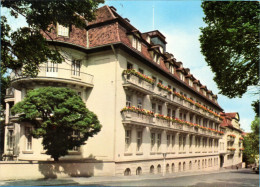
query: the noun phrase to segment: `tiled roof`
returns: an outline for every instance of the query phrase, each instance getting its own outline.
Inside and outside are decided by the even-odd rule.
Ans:
[[[182,62],[178,61],[177,63],[172,54],[167,53],[161,54],[160,65],[156,64],[153,60],[149,51],[152,50],[156,50],[156,46],[152,42],[150,43],[147,42],[145,37],[148,35],[152,37],[156,35],[165,41],[165,36],[157,30],[144,33],[142,33],[132,25],[125,19],[120,16],[116,11],[114,7],[103,6],[97,10],[96,15],[96,20],[89,22],[87,27],[88,35],[88,41],[86,41],[86,31],[80,31],[80,32],[76,29],[71,34],[70,38],[67,39],[65,38],[65,42],[75,44],[72,38],[76,39],[78,41],[78,45],[82,46],[89,47],[89,49],[103,46],[109,44],[117,43],[121,43],[125,45],[137,54],[144,58],[150,63],[162,70],[169,76],[177,80],[188,88],[192,90],[203,98],[217,107],[222,110],[222,109],[218,104],[211,100],[210,100],[208,96],[203,96],[202,92],[198,92],[195,88],[195,86],[191,87],[187,82],[181,81],[179,75],[170,73],[169,69],[165,65],[164,61],[172,57],[172,63],[180,69],[185,75],[189,75],[190,73],[188,68],[182,68]],[[141,35],[142,44],[141,45],[141,52],[134,48],[131,43],[128,36],[130,32],[130,34],[137,33]],[[195,85],[197,83],[201,85],[200,81],[193,77]],[[54,39],[63,41],[64,39],[56,38]],[[78,33],[82,33],[75,36],[73,33]],[[82,38],[82,40],[79,39]]]
[[[236,118],[236,115],[239,113],[236,112],[232,113],[224,113],[231,118]]]

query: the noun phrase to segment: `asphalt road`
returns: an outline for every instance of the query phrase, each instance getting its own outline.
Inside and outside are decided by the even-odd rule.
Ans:
[[[95,184],[87,184],[90,186],[179,186],[206,187],[259,187],[259,175],[254,173],[250,170],[240,170],[236,171],[232,171],[227,173],[223,173],[207,174],[201,175],[187,176],[175,178],[157,179],[153,179],[136,181],[132,181],[110,182]]]

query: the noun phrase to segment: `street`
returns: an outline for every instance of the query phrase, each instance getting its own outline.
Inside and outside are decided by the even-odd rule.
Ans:
[[[73,177],[61,179],[48,179],[26,180],[0,181],[0,185],[5,186],[176,186],[209,187],[259,187],[259,175],[255,173],[250,169],[241,169],[239,170],[224,170],[207,172],[187,173],[183,173],[169,174],[164,177],[160,175],[150,175],[132,176],[126,177],[122,176],[114,177]]]
[[[199,175],[179,177],[177,178],[172,178],[154,179],[135,181],[112,182],[93,184],[89,184],[87,185],[96,186],[183,186],[206,187],[258,187],[259,185],[259,175],[251,171],[253,170],[239,170],[237,171],[236,170],[226,173],[219,173]]]

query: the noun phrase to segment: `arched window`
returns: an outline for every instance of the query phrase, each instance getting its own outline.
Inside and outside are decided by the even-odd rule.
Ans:
[[[186,164],[187,163],[183,162],[183,171],[187,170],[186,169]]]
[[[158,164],[157,169],[157,173],[161,173],[161,166],[162,165]]]
[[[189,164],[189,170],[193,169],[192,168],[192,161],[190,161]]]
[[[141,175],[142,174],[142,170],[141,167],[138,167],[136,170],[136,175]]]
[[[173,162],[172,165],[172,173],[175,172],[175,166]]]
[[[198,162],[198,169],[200,169],[200,159]]]
[[[178,172],[179,171],[180,173],[181,169],[181,162],[179,162]]]
[[[130,176],[131,175],[131,171],[130,168],[127,168],[124,172],[125,177],[126,176]]]
[[[170,171],[170,165],[168,163],[166,166],[166,173],[169,173]]]
[[[153,164],[150,168],[150,173],[153,174],[154,174],[154,168]]]
[[[202,161],[202,170],[204,167],[204,158]]]

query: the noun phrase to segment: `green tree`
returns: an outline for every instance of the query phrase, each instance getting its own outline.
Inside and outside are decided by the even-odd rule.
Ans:
[[[32,135],[36,138],[43,138],[42,142],[44,149],[47,149],[46,153],[52,157],[56,162],[62,156],[67,155],[69,150],[76,146],[77,147],[84,144],[86,140],[99,132],[101,128],[101,126],[97,117],[94,113],[88,110],[85,105],[80,96],[78,96],[76,92],[68,88],[62,88],[46,87],[29,91],[24,100],[14,105],[12,109],[13,113],[19,114],[19,121],[24,122],[29,122],[33,127]],[[76,137],[75,134],[79,134]]]
[[[8,69],[17,70],[23,67],[23,75],[35,77],[39,71],[39,65],[46,62],[48,60],[55,63],[62,63],[63,58],[55,48],[49,48],[49,45],[45,38],[42,36],[41,32],[46,32],[55,29],[50,25],[56,25],[57,22],[62,25],[67,26],[75,25],[77,28],[86,29],[86,21],[92,21],[95,17],[95,11],[98,7],[99,4],[104,2],[104,0],[89,0],[73,1],[69,0],[49,1],[21,0],[1,0],[1,6],[8,9],[12,16],[16,18],[20,15],[24,17],[28,25],[21,28],[15,31],[11,31],[11,26],[9,25],[5,16],[1,16],[1,82],[7,81],[4,79],[8,74]],[[1,94],[1,104],[4,98]],[[4,87],[2,87],[2,93],[4,93]]]
[[[204,56],[206,61],[214,73],[214,80],[217,84],[221,94],[231,97],[240,97],[247,91],[249,86],[259,86],[259,71],[258,67],[259,63],[259,2],[255,1],[203,1],[202,6],[205,16],[203,19],[207,26],[201,29],[202,34],[200,37],[201,51]]]
[[[251,127],[252,132],[247,134],[244,138],[243,145],[245,149],[243,153],[244,160],[248,163],[254,163],[256,154],[257,155],[259,155],[259,117],[256,117],[254,121],[252,122]]]

